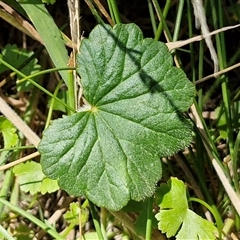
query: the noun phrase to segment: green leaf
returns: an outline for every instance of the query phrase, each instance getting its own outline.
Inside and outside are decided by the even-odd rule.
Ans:
[[[80,207],[78,202],[75,202],[70,204],[70,209],[63,215],[65,220],[70,224],[79,225],[79,216],[81,210],[81,227],[82,227],[86,224],[87,220],[88,222],[89,212],[87,208]]]
[[[58,185],[57,180],[53,180],[46,177],[44,177],[41,184],[40,189],[41,194],[51,193],[56,191],[59,190],[59,186]]]
[[[194,88],[185,75],[182,70],[173,67],[172,58],[165,44],[149,39],[144,39],[141,30],[134,24],[119,24],[112,29],[109,25],[98,25],[90,34],[89,39],[84,39],[81,45],[77,69],[80,74],[85,98],[89,104],[84,107],[77,113],[54,121],[50,127],[44,131],[42,140],[39,145],[39,150],[41,154],[41,162],[44,172],[49,178],[58,179],[60,187],[73,195],[84,195],[97,205],[116,210],[125,206],[130,199],[139,201],[153,194],[155,190],[155,184],[161,177],[161,165],[159,157],[171,155],[189,144],[191,140],[191,122],[182,116],[181,111],[186,111],[192,103],[194,94]]]
[[[55,110],[60,111],[64,113],[66,113],[66,107],[58,101],[57,101],[54,99],[50,99],[48,103],[48,107],[50,107],[52,101],[54,100],[54,103],[52,109]],[[66,92],[62,91],[59,91],[57,95],[57,98],[63,101],[64,103],[66,100]]]
[[[122,208],[121,211],[128,212],[138,212],[138,213],[142,211],[144,208],[148,208],[147,207],[148,202],[147,199],[144,199],[144,201],[137,201],[139,202],[131,200],[130,200],[127,205]]]
[[[41,186],[41,182],[44,177],[44,175],[42,172],[41,165],[35,162],[31,161],[31,162],[22,163],[18,165],[16,165],[13,169],[14,174],[17,176],[18,176],[18,181],[22,191],[26,192],[30,192],[30,194],[34,195],[34,194],[38,193]]]
[[[14,229],[13,236],[16,238],[14,239],[21,240],[32,240],[34,237],[34,233],[32,229],[31,231],[31,228],[23,223],[20,223],[16,225],[16,229]]]
[[[30,162],[22,163],[17,165],[13,168],[13,172],[17,177],[18,175],[18,181],[20,185],[21,190],[25,192],[29,192],[33,195],[39,192],[43,193],[41,194],[49,193],[53,192],[59,189],[58,184],[57,186],[57,181],[46,178],[42,171],[41,165],[40,164],[33,161],[28,161]]]
[[[226,140],[228,135],[227,130],[227,120],[226,115],[223,109],[223,107],[217,107],[214,112],[216,116],[216,120],[217,118],[218,120],[216,123],[218,129],[220,134],[220,138]],[[240,128],[240,101],[236,101],[231,104],[231,119],[232,129],[237,130]],[[214,134],[216,132],[215,130]]]
[[[176,239],[194,239],[198,240],[209,239],[215,239],[214,233],[218,231],[214,225],[214,224],[204,219],[189,209],[186,194],[186,188],[183,182],[176,178],[172,178],[168,182],[168,184],[162,184],[157,194],[159,196],[161,196],[159,202],[160,212],[156,216],[157,220],[159,221],[158,226],[159,230],[166,234],[168,238],[176,235]]]
[[[18,135],[16,133],[16,129],[9,120],[4,117],[0,116],[0,134],[1,132],[4,140],[4,148],[10,148],[17,145],[18,140]]]
[[[84,234],[84,239],[87,240],[99,240],[99,238],[97,232],[88,232]]]
[[[32,51],[28,51],[24,49],[19,49],[15,44],[13,45],[7,44],[2,50],[2,54],[0,55],[0,59],[1,58],[15,68],[20,70],[23,74],[28,75],[30,75],[36,73],[40,71],[40,65],[37,64],[38,60],[35,58],[29,61],[29,60],[34,53]],[[17,85],[17,90],[20,91],[28,91],[30,90],[32,86],[28,80],[24,82]],[[4,72],[5,71],[9,69],[5,66],[6,65],[0,64],[0,65],[0,73]],[[23,77],[18,76],[18,79],[21,79]],[[37,79],[39,78],[34,78],[35,81],[39,80]]]

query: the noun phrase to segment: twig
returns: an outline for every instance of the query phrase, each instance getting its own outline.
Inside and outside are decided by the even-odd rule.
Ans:
[[[29,155],[19,159],[15,161],[10,163],[3,166],[0,166],[0,172],[10,168],[23,162],[27,161],[40,155],[40,154],[38,151]]]
[[[29,141],[31,143],[37,148],[38,145],[40,141],[40,139],[30,128],[15,112],[3,99],[4,98],[0,97],[0,110],[7,119],[12,122],[13,126],[14,124],[18,130],[22,132],[22,133]]]
[[[187,45],[193,42],[200,41],[206,38],[207,37],[217,34],[221,32],[222,32],[239,27],[240,27],[240,24],[236,24],[238,25],[224,27],[217,30],[211,32],[207,34],[200,35],[190,38],[186,40],[178,41],[174,42],[170,42],[166,43],[167,46],[169,50],[170,51],[174,49],[179,48],[183,46]]]
[[[194,84],[198,84],[203,82],[214,77],[217,77],[225,73],[234,69],[238,67],[240,67],[240,63],[238,63],[236,64],[231,66],[215,73],[207,76],[196,81],[195,82]]]

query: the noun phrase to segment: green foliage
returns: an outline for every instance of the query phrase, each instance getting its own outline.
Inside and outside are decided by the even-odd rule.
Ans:
[[[55,0],[42,0],[43,3],[52,4],[53,4],[57,1]]]
[[[48,178],[43,174],[42,169],[40,164],[33,161],[29,161],[29,162],[19,164],[13,168],[13,171],[16,176],[18,176],[18,181],[20,185],[21,190],[25,192],[29,192],[33,195],[39,192],[43,193],[41,194],[49,193],[53,192],[59,189],[58,185],[56,180],[52,180]]]
[[[146,234],[146,221],[148,213],[148,203],[149,199],[144,199],[146,200],[138,202],[131,200],[129,201],[127,205],[123,208],[122,207],[121,211],[128,212],[134,212],[139,214],[137,219],[134,225],[134,229],[137,235],[145,236]],[[152,214],[152,222],[153,228],[157,228],[157,221]]]
[[[54,180],[47,178],[44,174],[44,177],[41,184],[40,189],[41,194],[51,193],[56,191],[60,189],[59,188],[58,184],[56,180]]]
[[[91,206],[94,227],[90,226],[90,232],[81,234],[77,231],[79,205],[73,204],[65,217],[56,222],[60,236],[51,224],[44,218],[45,224],[34,217],[30,212],[17,207],[20,201],[27,201],[26,194],[19,194],[10,169],[1,172],[0,209],[1,222],[0,227],[0,239],[32,239],[41,228],[54,239],[66,239],[69,232],[75,227],[75,239],[94,239],[114,238],[114,234],[121,234],[122,239],[145,235],[145,239],[162,239],[167,235],[179,239],[213,239],[214,226],[188,209],[185,186],[174,179],[161,186],[157,194],[147,198],[155,190],[154,186],[161,173],[160,156],[170,155],[189,143],[191,134],[191,125],[181,114],[190,106],[193,95],[193,88],[180,70],[173,69],[169,53],[162,43],[156,43],[149,39],[143,39],[141,31],[131,25],[117,25],[113,29],[106,25],[95,27],[89,38],[84,40],[78,59],[78,71],[82,80],[84,94],[80,102],[89,103],[79,109],[79,113],[56,121],[46,130],[40,148],[44,150],[42,160],[47,176],[58,180],[47,178],[35,164],[15,170],[21,185],[21,191],[48,193],[48,185],[54,183],[54,188],[58,189],[57,181],[60,180],[62,188],[76,195],[84,195],[100,206],[110,207],[114,210],[119,209],[130,199],[126,206],[118,213]],[[212,213],[219,231],[219,240],[223,232],[224,237],[239,235],[240,223],[237,195],[239,195],[239,152],[240,132],[239,117],[240,107],[237,65],[239,58],[238,28],[223,32],[211,37],[217,52],[220,70],[224,70],[218,78],[199,83],[198,79],[213,71],[205,41],[188,45],[172,52],[176,65],[180,65],[195,84],[197,97],[190,115],[196,123],[193,145],[183,154],[175,155],[163,163],[163,182],[171,176],[177,176],[190,183],[193,188],[189,194],[205,196],[211,207],[202,202]],[[38,51],[34,54],[10,45],[4,47],[5,41],[21,43],[19,31],[26,33],[27,47],[34,50],[40,46],[28,33],[29,29],[24,22],[19,20],[18,14],[35,27],[48,53],[41,57],[46,63],[53,62],[56,67],[66,67],[71,49],[66,50],[64,43],[70,46],[72,42],[59,29],[56,24],[67,29],[75,24],[68,24],[69,14],[76,13],[63,8],[67,1],[45,0],[3,0],[0,12],[1,18],[14,26],[14,34],[3,30],[10,25],[3,24],[2,53],[0,57],[21,71],[28,63],[31,70],[37,66]],[[123,19],[129,19],[129,13],[133,12],[130,21],[139,23],[145,34],[167,41],[189,39],[200,32],[196,30],[197,14],[204,18],[204,11],[193,11],[192,5],[198,1],[139,1],[137,5],[130,3],[126,5],[119,1],[107,1],[104,6],[110,17],[110,21],[103,8],[97,1],[81,1],[81,30],[89,31],[96,24],[90,20],[95,16],[97,23],[106,21],[118,23]],[[46,120],[46,126],[62,112],[71,115],[66,103],[74,110],[74,79],[68,71],[58,70],[68,88],[60,88],[62,81],[52,75],[50,83],[48,76],[42,75],[43,80],[39,89],[46,93],[49,89],[54,92],[48,109],[47,101],[37,89],[26,93],[29,88],[24,85],[20,88],[11,81],[1,81],[1,96],[8,96],[16,100],[20,97],[27,105],[26,111],[21,113],[21,118],[30,123],[36,133],[40,133]],[[203,1],[209,29],[214,30],[238,23],[240,5],[231,1]],[[0,154],[0,165],[26,154],[24,147],[9,151],[4,148],[15,147],[18,140],[15,128],[7,123],[7,127],[0,121],[0,145],[4,147]],[[154,222],[149,221],[155,209],[151,209],[153,198],[159,197],[160,212]],[[211,160],[213,156],[223,170],[222,174],[216,174]],[[49,218],[57,209],[57,205],[47,209]],[[57,195],[61,200],[70,197],[60,190]],[[213,111],[217,114],[216,121],[204,113]],[[18,223],[18,219],[27,219],[27,228]],[[56,1],[54,8],[48,8],[52,16],[48,12],[44,3],[52,4]],[[47,202],[55,202],[56,194],[51,194]],[[159,219],[159,230],[151,233],[150,229],[156,228]],[[53,95],[62,100],[63,104],[53,100]],[[13,212],[22,217],[13,220]],[[20,78],[13,72],[10,77],[15,79]],[[114,233],[106,229],[111,223]],[[15,63],[24,56],[25,60],[21,63]],[[35,71],[24,72],[27,77]],[[37,179],[32,169],[41,177]],[[4,79],[10,71],[2,74]],[[146,17],[148,7],[150,18]],[[231,184],[227,187],[223,184],[227,182]],[[20,94],[15,91],[16,87],[20,90]],[[191,197],[189,201],[198,201]],[[117,9],[121,6],[121,14]],[[114,231],[117,224],[118,232]],[[32,183],[36,178],[38,183]],[[41,209],[37,215],[41,216]],[[234,220],[227,218],[234,216]],[[231,220],[230,227],[227,220]],[[10,26],[9,32],[13,32]]]
[[[84,239],[87,240],[98,240],[99,238],[97,232],[86,232],[88,233],[84,234]]]
[[[40,65],[37,64],[38,60],[35,58],[30,59],[34,53],[32,51],[28,51],[24,49],[19,49],[15,44],[13,45],[8,44],[2,49],[2,53],[0,54],[0,58],[7,62],[8,63],[15,68],[19,70],[24,74],[28,76],[29,75],[36,73],[40,71]],[[30,90],[32,85],[28,82],[30,81],[26,81],[17,85],[17,90],[20,91],[26,91]],[[0,64],[0,65],[0,73],[4,72],[5,71],[9,69],[5,66],[6,65]],[[37,77],[33,79],[36,81],[39,79]],[[18,80],[22,78],[21,76],[18,76]]]
[[[81,227],[83,227],[86,223],[88,221],[89,215],[89,210],[86,208],[80,207],[78,202],[74,202],[70,204],[70,209],[63,215],[65,219],[69,224],[78,225],[81,221]],[[80,222],[79,221],[79,216],[81,216]],[[80,212],[81,210],[81,214]]]
[[[83,39],[78,57],[78,71],[81,77],[85,97],[89,105],[84,107],[77,113],[54,121],[52,125],[44,131],[42,140],[39,145],[39,150],[41,154],[41,163],[45,174],[50,178],[59,180],[59,186],[70,194],[78,196],[83,195],[99,206],[103,206],[115,210],[122,208],[131,199],[139,201],[153,194],[156,182],[161,178],[161,164],[158,156],[169,156],[189,144],[191,140],[191,122],[182,116],[181,111],[186,111],[193,101],[194,87],[188,80],[182,70],[173,67],[172,58],[165,44],[149,39],[144,39],[141,30],[134,24],[120,24],[112,29],[109,25],[98,25],[91,33],[88,39]]]
[[[214,225],[210,222],[202,218],[198,215],[188,208],[188,204],[186,194],[186,188],[183,182],[175,178],[171,178],[167,184],[162,184],[157,192],[157,196],[160,198],[159,201],[160,212],[156,216],[157,220],[159,221],[158,226],[159,230],[166,234],[168,238],[176,235],[176,239],[197,239],[201,240],[208,239],[215,239],[214,233],[218,232]]]
[[[20,240],[32,240],[34,237],[34,233],[29,227],[22,223],[20,223],[16,228],[14,232],[14,235],[15,239]]]
[[[65,48],[61,33],[59,29],[56,25],[52,17],[47,10],[40,0],[28,0],[24,1],[19,1],[19,3],[26,13],[31,20],[34,26],[38,32],[55,66],[59,68],[67,66],[69,57],[68,56],[66,48]],[[68,87],[69,84],[68,82],[69,80],[68,71],[60,71],[59,73]],[[48,1],[52,3],[52,0]]]
[[[214,111],[218,120],[217,122],[217,126],[219,130],[220,136],[223,139],[227,139],[227,121],[225,112],[223,111],[223,107],[217,107]],[[233,130],[237,130],[240,129],[240,101],[235,101],[231,106],[231,111],[232,121],[231,119],[232,128]]]
[[[55,100],[53,106],[53,110],[55,110],[60,111],[66,113],[66,107],[58,101]],[[57,98],[63,101],[64,102],[66,98],[66,93],[63,91],[59,91],[57,95]],[[52,100],[51,98],[48,104],[48,108],[49,107]]]
[[[0,134],[1,132],[3,137],[4,143],[4,148],[10,148],[17,145],[18,140],[18,135],[16,133],[16,129],[9,120],[4,117],[0,116]]]

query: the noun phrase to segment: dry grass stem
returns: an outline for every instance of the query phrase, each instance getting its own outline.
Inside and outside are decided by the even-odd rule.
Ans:
[[[2,166],[0,166],[0,172],[15,166],[21,163],[25,162],[34,158],[40,155],[38,151],[29,155],[19,159],[13,162],[6,164]]]
[[[40,141],[40,139],[37,134],[34,133],[30,128],[17,114],[3,99],[4,98],[0,97],[0,107],[1,111],[9,121],[13,122],[12,123],[29,141],[31,143],[36,147],[37,147]]]

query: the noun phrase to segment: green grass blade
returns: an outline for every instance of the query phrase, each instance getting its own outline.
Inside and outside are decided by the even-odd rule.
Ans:
[[[40,0],[27,0],[23,1],[19,1],[20,4],[25,11],[40,35],[47,50],[53,62],[57,68],[67,67],[68,61],[68,55],[60,31],[45,7]],[[69,85],[69,79],[68,72],[62,71],[61,70],[60,74],[67,86]]]
[[[0,225],[0,233],[8,240],[15,240],[9,233],[8,231],[4,229],[2,225]]]
[[[172,37],[169,30],[165,19],[166,19],[168,13],[171,5],[171,0],[166,2],[163,13],[162,12],[157,0],[153,0],[153,3],[155,7],[156,11],[160,18],[161,19],[158,26],[155,36],[155,40],[158,41],[160,39],[163,28],[166,32],[166,34],[169,40],[172,41]]]
[[[29,213],[20,208],[16,206],[15,206],[9,202],[4,199],[0,198],[0,202],[11,209],[11,210],[28,219],[32,222],[34,223],[44,230],[55,239],[62,240],[64,240],[64,238],[58,233],[53,229],[49,227],[49,226],[38,219]]]
[[[72,111],[73,112],[75,112],[75,109],[70,107],[70,106],[56,97],[51,93],[48,91],[43,87],[31,79],[33,77],[35,77],[45,73],[47,73],[55,71],[55,69],[50,69],[39,72],[38,73],[27,76],[25,75],[20,71],[13,67],[5,61],[4,60],[0,58],[0,62],[16,73],[20,75],[20,76],[24,78],[18,81],[18,83],[19,83],[27,80],[36,87],[41,90],[49,96],[53,98],[59,102],[63,105],[68,109]],[[59,71],[67,68],[62,68],[57,70],[59,70]],[[72,68],[68,68],[66,69],[70,69]]]
[[[120,22],[121,24],[121,19],[117,4],[117,1],[115,0],[108,0],[109,9],[111,9],[114,16],[114,19],[115,23],[119,24]]]

